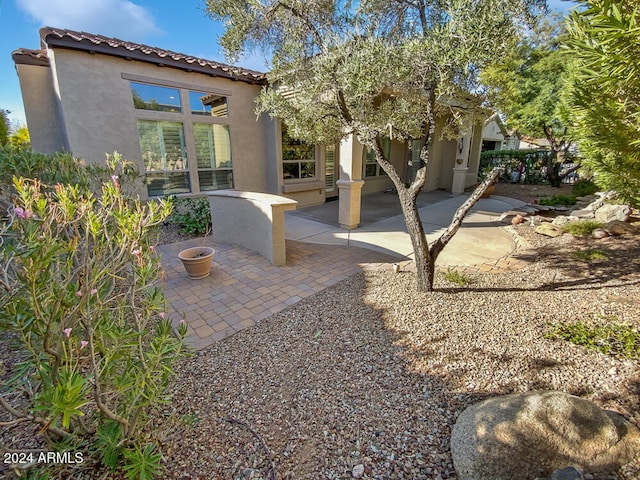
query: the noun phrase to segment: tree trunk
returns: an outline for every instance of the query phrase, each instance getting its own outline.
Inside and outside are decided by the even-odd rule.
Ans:
[[[433,289],[435,266],[429,251],[429,247],[417,207],[415,199],[411,197],[411,192],[403,186],[402,190],[398,190],[400,201],[408,232],[410,236],[412,243],[417,275],[417,290],[420,292],[431,292]]]

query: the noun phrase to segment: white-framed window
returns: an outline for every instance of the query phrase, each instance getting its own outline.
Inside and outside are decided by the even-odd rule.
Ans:
[[[282,124],[282,146],[283,178],[284,181],[293,181],[307,179],[315,179],[317,175],[317,170],[316,147],[296,139],[290,137],[287,130],[286,126]]]
[[[377,162],[373,151],[367,148],[365,148],[363,152],[363,175],[365,178],[370,177],[385,176],[387,175]],[[391,140],[384,136],[381,141],[385,157],[390,161]]]
[[[131,80],[130,84],[147,187],[149,196],[159,196],[181,193],[233,188],[233,176],[230,127],[226,122],[229,114],[228,109],[227,95],[202,91],[185,86],[168,86]]]

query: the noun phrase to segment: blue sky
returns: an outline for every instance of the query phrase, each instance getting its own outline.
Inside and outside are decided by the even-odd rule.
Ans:
[[[24,123],[25,119],[17,74],[10,53],[17,48],[40,49],[38,30],[43,26],[64,28],[115,37],[222,62],[226,61],[216,39],[223,31],[222,26],[205,16],[205,0],[0,0],[0,108],[11,111],[9,117],[13,122]],[[261,58],[254,56],[238,63],[243,66],[264,71],[264,64]],[[551,9],[563,11],[572,5],[569,0],[548,0]]]

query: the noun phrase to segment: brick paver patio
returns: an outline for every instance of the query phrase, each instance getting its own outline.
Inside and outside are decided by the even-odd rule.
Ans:
[[[223,338],[256,323],[315,293],[367,268],[391,268],[386,265],[399,259],[372,250],[349,246],[325,245],[287,241],[287,266],[274,268],[263,256],[239,246],[214,242],[209,238],[203,244],[203,238],[158,247],[166,275],[162,285],[169,305],[169,312],[176,325],[184,317],[189,327],[187,342],[196,349],[202,349]],[[210,276],[204,279],[190,280],[176,254],[183,249],[203,245],[216,248]]]

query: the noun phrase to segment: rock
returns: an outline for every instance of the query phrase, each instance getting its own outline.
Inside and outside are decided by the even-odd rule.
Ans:
[[[497,221],[500,221],[506,223],[511,223],[511,222],[515,217],[519,216],[523,216],[523,217],[527,215],[527,213],[522,211],[509,210],[501,214]]]
[[[594,200],[598,198],[596,195],[584,195],[586,196],[582,196],[576,197],[576,200],[579,202],[587,203],[588,204],[592,202]]]
[[[553,224],[554,223],[543,223],[534,229],[536,233],[551,237],[557,237],[563,235],[563,228]]]
[[[604,201],[602,197],[596,199],[587,205],[585,208],[587,210],[595,211],[604,205]]]
[[[612,220],[605,226],[605,230],[611,235],[618,236],[638,233],[638,230],[628,223],[623,221],[617,220]]]
[[[608,231],[604,229],[599,228],[594,230],[593,230],[591,234],[593,238],[598,239],[600,239],[605,238],[609,236],[609,232]]]
[[[516,215],[511,221],[512,225],[515,225],[523,223],[525,221],[524,216],[520,215]]]
[[[553,225],[562,226],[566,225],[570,221],[568,216],[563,215],[558,215],[553,219],[552,223]]]
[[[566,467],[566,468],[555,470],[552,474],[550,480],[584,480],[582,473],[574,467]]]
[[[360,479],[364,475],[365,469],[364,465],[360,464],[353,466],[352,475],[352,477],[356,479]]]
[[[604,223],[612,222],[610,221],[614,220],[618,220],[624,222],[626,222],[629,218],[631,211],[630,207],[628,205],[624,205],[606,204],[601,207],[595,211],[595,220]]]
[[[616,470],[640,455],[640,430],[613,412],[604,411],[591,402],[562,392],[548,391],[535,391],[522,394],[508,395],[489,399],[468,408],[460,414],[453,428],[451,438],[451,450],[454,467],[459,478],[478,480],[531,480],[537,477],[549,477],[554,470],[571,465],[593,472],[608,472]]]
[[[595,215],[593,211],[588,209],[578,209],[573,211],[572,210],[571,215],[580,219],[589,219],[594,218]]]
[[[538,215],[536,215],[528,217],[529,222],[531,226],[535,226],[539,225],[544,222],[549,222],[547,223],[553,222],[551,218]]]

